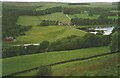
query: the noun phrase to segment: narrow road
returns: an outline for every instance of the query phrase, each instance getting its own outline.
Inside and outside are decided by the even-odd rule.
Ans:
[[[107,52],[109,53],[105,53],[91,56],[83,58],[78,58],[64,61],[51,64],[45,66],[53,66],[57,65],[71,62],[76,61],[81,61],[95,58],[99,57],[113,54],[117,53],[119,52]],[[13,76],[24,73],[28,72],[39,69],[41,67],[36,67],[31,69],[30,69],[18,72],[9,74],[5,76]]]

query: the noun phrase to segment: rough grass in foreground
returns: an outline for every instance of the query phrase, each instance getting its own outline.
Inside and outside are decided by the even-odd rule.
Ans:
[[[119,53],[105,56],[103,56],[92,59],[81,61],[72,62],[58,65],[54,66],[52,66],[52,76],[112,76],[110,75],[114,76],[118,76],[118,64],[119,66],[118,61],[118,54]],[[26,72],[26,73],[19,74],[16,76],[36,76],[37,70],[33,70],[35,71]]]
[[[3,62],[3,75],[7,75],[8,74],[17,72],[29,69],[36,67],[38,67],[42,65],[46,65],[62,61],[73,59],[78,58],[82,58],[92,56],[98,54],[106,53],[109,52],[109,48],[107,47],[95,47],[97,48],[92,48],[80,49],[76,50],[62,51],[58,52],[60,51],[45,53],[36,54],[28,55],[18,56],[4,59],[2,60]]]
[[[118,75],[116,71],[117,71],[116,66],[118,65],[118,54],[111,54],[113,55],[109,55],[96,58],[88,60],[82,61],[73,62],[59,65],[53,66],[53,75],[58,76],[72,76],[70,75],[75,76],[97,76],[95,75],[100,76],[104,76],[109,75],[107,76],[114,75]],[[116,69],[115,72],[114,71],[110,69]],[[106,71],[107,71],[109,72],[107,74]],[[110,71],[109,71],[107,70],[111,70]],[[114,73],[111,73],[112,72]]]

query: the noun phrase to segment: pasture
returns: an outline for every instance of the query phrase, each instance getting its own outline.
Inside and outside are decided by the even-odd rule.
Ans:
[[[86,13],[87,14],[77,14],[69,15],[70,18],[79,18],[88,19],[86,18],[92,19],[96,19],[101,15],[96,15],[90,16]]]
[[[72,35],[83,36],[86,32],[74,29],[74,28],[67,27],[61,26],[49,26],[43,27],[45,26],[39,26],[42,20],[57,20],[62,22],[63,23],[70,23],[70,19],[69,18],[68,19],[66,15],[60,12],[56,13],[54,13],[46,15],[38,16],[19,16],[17,23],[17,24],[25,26],[32,25],[32,29],[24,33],[27,34],[22,36],[17,37],[16,42],[12,42],[15,43],[20,43],[18,44],[25,43],[39,43],[44,40],[53,41],[60,38],[66,37]]]
[[[98,47],[94,48],[90,48],[82,49],[74,50],[62,51],[58,51],[46,53],[35,54],[29,55],[18,56],[4,59],[1,61],[3,61],[2,65],[3,63],[3,75],[7,75],[8,74],[17,72],[29,69],[36,67],[38,67],[42,65],[46,65],[62,61],[73,59],[78,58],[82,58],[92,56],[98,54],[106,53],[109,52],[109,48],[107,47]]]
[[[43,10],[54,7],[59,6],[63,6],[68,5],[64,3],[60,3],[52,2],[54,3],[50,2],[52,3],[46,2],[48,3],[41,2],[43,3],[39,3],[39,7],[40,5],[41,7],[36,8],[36,11]]]
[[[44,20],[50,20],[61,21],[63,23],[70,23],[70,19],[68,19],[66,15],[61,12],[56,12],[58,13],[47,14],[49,15],[35,16],[19,16],[17,23],[19,25],[27,26],[30,25],[40,25],[41,21]]]
[[[95,58],[93,59],[82,61],[73,62],[64,64],[58,65],[52,67],[53,73],[53,75],[60,76],[68,76],[72,75],[73,76],[83,76],[81,75],[85,76],[83,75],[88,76],[93,76],[91,75],[95,76],[96,74],[100,75],[101,74],[102,76],[101,72],[98,71],[104,70],[103,69],[108,67],[112,65],[117,65],[118,63],[118,54],[112,54],[114,55],[109,55]]]
[[[52,72],[52,76],[94,76],[98,75],[99,76],[105,76],[103,75],[108,76],[112,75],[115,76],[119,75],[118,74],[118,71],[115,70],[119,69],[116,67],[119,65],[118,62],[118,54],[114,54],[110,55],[104,56],[99,57],[86,60],[82,61],[78,61],[66,63],[57,65],[51,67]],[[32,71],[16,75],[19,76],[35,76],[37,72],[37,70],[34,70]]]
[[[50,41],[54,41],[58,39],[60,39],[64,37],[71,36],[72,35],[83,36],[87,33],[85,31],[79,30],[71,27],[57,26],[45,26],[47,27],[41,26],[33,26],[32,29],[24,33],[27,35],[20,36],[16,38],[16,42],[12,42],[16,44],[20,44],[25,43],[23,44],[27,43],[25,44],[30,43],[32,44],[33,43],[40,43],[42,41],[46,40]]]
[[[87,13],[81,14],[83,13],[79,14],[74,14],[70,15],[72,14],[67,15],[71,18],[76,18],[89,19],[99,19],[97,18],[101,15],[93,14],[93,16],[89,16]],[[108,16],[108,19],[118,19],[118,16]]]

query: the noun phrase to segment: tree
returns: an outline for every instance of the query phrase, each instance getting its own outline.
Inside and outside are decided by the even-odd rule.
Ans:
[[[89,16],[93,16],[93,11],[91,9],[89,12]]]
[[[99,43],[97,36],[93,34],[89,33],[84,36],[85,41],[85,45],[86,47],[90,47],[97,46]]]
[[[110,44],[111,40],[111,36],[109,35],[99,35],[100,42],[101,46],[108,46]]]
[[[45,52],[46,52],[49,45],[49,41],[44,41],[40,43],[39,47],[40,51]]]
[[[112,38],[110,46],[111,53],[112,52],[120,51],[120,31],[116,31],[116,32],[112,34]]]
[[[84,45],[85,41],[85,39],[81,37],[75,37],[77,38],[73,38],[70,42],[70,43],[71,48],[69,49],[79,49],[85,47]]]
[[[26,53],[29,54],[33,54],[38,52],[37,46],[33,45],[30,45],[26,46]]]
[[[108,16],[105,14],[103,14],[98,17],[99,24],[107,24],[108,22]]]
[[[50,23],[46,21],[48,20],[44,20],[39,24],[42,26],[48,26],[49,24]]]

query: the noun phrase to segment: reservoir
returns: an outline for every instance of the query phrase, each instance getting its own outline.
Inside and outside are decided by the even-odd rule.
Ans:
[[[97,34],[97,33],[102,31],[103,33],[103,35],[110,35],[111,34],[113,29],[114,29],[114,26],[107,26],[109,27],[105,26],[107,27],[99,27],[91,28],[93,27],[89,28],[78,28],[78,29],[86,31],[90,33]]]

